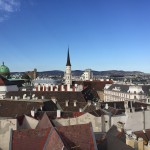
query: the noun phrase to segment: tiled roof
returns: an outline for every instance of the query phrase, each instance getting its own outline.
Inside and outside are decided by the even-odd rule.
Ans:
[[[96,143],[94,139],[92,127],[90,123],[89,124],[85,124],[68,126],[60,126],[56,128],[52,127],[53,128],[39,129],[32,129],[16,131],[13,131],[12,140],[12,150],[40,150],[44,149],[57,150],[64,148],[67,150],[75,149],[78,150],[95,150],[96,146]],[[46,127],[45,125],[44,128]]]
[[[112,90],[116,87],[119,87],[121,92],[127,92],[129,90],[129,86],[131,85],[119,84],[112,84],[108,89],[108,90]]]
[[[71,118],[79,116],[85,113],[83,112],[61,112],[61,117],[59,118]],[[47,111],[46,113],[49,119],[52,120],[57,118],[57,112],[55,111]],[[38,112],[37,115],[37,119],[40,120],[41,120],[44,113],[45,112],[40,111],[42,112]]]
[[[6,93],[6,97],[9,98],[12,96],[20,96],[22,98],[25,93],[27,95],[25,96],[30,96],[34,94],[35,94],[35,97],[38,97],[40,100],[43,95],[45,98],[46,99],[52,99],[50,98],[55,97],[58,101],[59,102],[65,102],[67,100],[73,101],[76,100],[79,102],[85,102],[85,100],[83,94],[80,92],[66,92],[62,91],[64,92],[58,91],[30,91],[32,92],[28,91],[16,91],[12,92],[8,92]]]
[[[123,142],[116,137],[115,137],[111,135],[107,137],[107,150],[135,150],[135,149],[127,145],[125,145],[127,144]]]
[[[57,130],[63,140],[66,144],[68,146],[65,146],[69,149],[86,150],[95,150],[95,142],[93,138],[92,128],[90,123],[88,124],[75,125],[69,126],[61,126],[57,127]]]
[[[121,92],[127,92],[128,91],[130,86],[135,86],[137,85],[132,85],[118,84],[112,84],[108,89],[108,90],[112,90],[116,87],[119,87]],[[150,94],[150,85],[139,85],[141,86],[143,91],[145,92],[143,93],[147,95]]]
[[[35,109],[39,109],[42,105],[43,107],[43,103],[41,102],[37,102],[21,101],[5,100],[0,100],[0,117],[15,117],[20,116],[26,114],[30,114],[30,113],[33,108]]]
[[[123,131],[121,132],[118,131],[116,126],[112,126],[107,133],[106,137],[107,139],[107,150],[134,150],[134,149],[127,145],[126,145],[125,141],[126,137],[124,132]]]
[[[46,150],[63,150],[64,149],[65,150],[65,145],[63,141],[57,132],[58,131],[54,128],[52,128],[51,131],[49,138],[47,139],[47,143],[45,147]]]
[[[139,137],[143,138],[143,139],[147,144],[149,140],[150,142],[150,129],[146,129],[145,132],[145,133],[142,131],[137,131],[133,133],[137,136],[138,139]]]
[[[12,140],[12,150],[41,150],[43,149],[47,139],[50,132],[51,128],[46,128],[48,129],[35,129],[15,131],[13,131]]]
[[[2,86],[6,85],[4,86],[9,85],[13,85],[13,83],[12,82],[8,80],[4,77],[1,75],[0,76],[0,86]]]
[[[81,84],[85,86],[83,87],[88,87],[94,90],[99,91],[103,91],[104,88],[106,84],[111,84],[114,82],[110,81],[100,81],[97,80],[93,81],[74,81],[73,84]]]
[[[94,90],[90,87],[85,88],[82,92],[82,93],[84,96],[84,98],[88,101],[89,100],[94,101],[98,101],[100,99],[96,91],[97,90]]]
[[[46,128],[52,128],[53,126],[52,122],[51,122],[46,113],[44,113],[41,120],[39,122],[36,128],[38,129],[41,128],[45,129]]]
[[[74,102],[69,102],[68,107],[67,107],[65,102],[59,102],[59,104],[63,111],[80,112],[79,111],[79,109],[82,108],[82,110],[85,106],[85,108],[84,112],[88,112],[94,110],[95,110],[95,106],[92,105],[88,106],[87,107],[87,102],[78,102],[77,100],[76,105],[77,106],[74,106]]]

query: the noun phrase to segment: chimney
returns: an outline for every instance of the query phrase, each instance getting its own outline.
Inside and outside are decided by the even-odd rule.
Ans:
[[[33,100],[35,98],[35,94],[33,94],[32,97]]]
[[[77,105],[77,100],[74,100],[74,107],[78,106]]]
[[[126,144],[132,147],[133,149],[135,145],[135,142],[133,138],[127,135],[126,138]]]
[[[43,106],[40,106],[41,111],[43,111]]]
[[[61,116],[61,110],[57,110],[57,118],[60,118]]]
[[[88,106],[92,105],[91,104],[91,101],[88,101]]]
[[[18,96],[15,96],[15,100],[18,100]]]
[[[45,91],[45,85],[43,83],[42,90],[43,91]]]
[[[30,100],[30,96],[29,97],[28,95],[27,100]]]
[[[123,132],[124,128],[124,123],[120,122],[117,122],[117,129],[119,132]]]
[[[79,108],[79,112],[83,112],[82,108]]]
[[[144,150],[144,143],[143,138],[138,138],[138,150]]]
[[[42,101],[44,99],[46,98],[43,96],[41,96]]]
[[[26,94],[24,94],[23,97],[23,99],[26,99]]]
[[[69,101],[70,100],[66,100],[66,107],[68,107]]]
[[[138,147],[137,136],[134,134],[130,135],[132,136],[127,135],[126,138],[126,144],[132,147],[133,148],[138,149]]]
[[[40,91],[41,85],[39,83],[38,87],[38,91]]]
[[[108,109],[109,107],[107,103],[105,105],[105,109]]]
[[[33,108],[31,111],[31,116],[34,117],[35,117],[35,112],[36,114],[37,110]]]

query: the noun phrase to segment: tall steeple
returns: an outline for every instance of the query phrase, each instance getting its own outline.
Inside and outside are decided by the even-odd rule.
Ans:
[[[66,66],[71,66],[70,59],[69,51],[69,47],[68,46],[68,50],[67,61]]]
[[[72,79],[71,68],[70,57],[69,52],[69,48],[68,46],[68,50],[67,61],[66,65],[65,78],[65,84],[68,85],[72,85]]]

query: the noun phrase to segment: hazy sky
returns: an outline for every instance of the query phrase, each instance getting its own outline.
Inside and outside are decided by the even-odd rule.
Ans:
[[[136,70],[150,73],[150,0],[0,0],[0,64],[3,60],[11,71],[23,71],[32,70],[36,67],[38,71],[53,70],[65,70],[68,45],[69,45],[72,68],[74,70],[80,69],[83,70],[89,68],[100,71],[105,70]]]

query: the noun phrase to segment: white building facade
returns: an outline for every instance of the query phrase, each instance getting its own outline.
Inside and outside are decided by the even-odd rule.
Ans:
[[[80,79],[84,81],[92,80],[93,78],[93,74],[91,69],[86,69],[81,76]]]
[[[112,101],[117,101],[134,100],[138,100],[147,99],[149,95],[150,91],[150,85],[135,85],[119,84],[109,84],[111,85],[106,85],[104,89],[104,100],[105,102]]]

